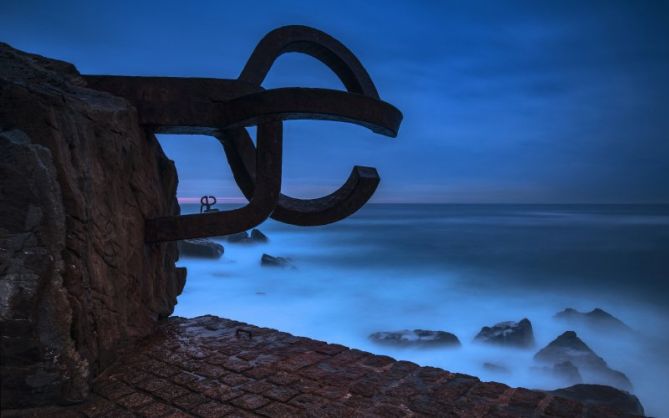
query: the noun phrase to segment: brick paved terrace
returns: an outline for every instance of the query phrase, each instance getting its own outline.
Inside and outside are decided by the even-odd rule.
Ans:
[[[170,318],[156,333],[96,380],[93,394],[87,403],[67,407],[3,412],[4,416],[123,417],[139,416],[154,417],[243,417],[258,416],[281,417],[405,417],[418,416],[471,417],[614,417],[626,415],[602,406],[587,406],[575,401],[521,388],[511,388],[500,383],[482,382],[476,378],[360,351],[212,316],[205,316],[192,319]]]

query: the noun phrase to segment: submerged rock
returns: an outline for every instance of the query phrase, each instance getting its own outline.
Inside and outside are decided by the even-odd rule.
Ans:
[[[567,361],[559,363],[553,365],[552,372],[555,376],[571,384],[575,384],[582,383],[582,378],[580,373],[577,367],[570,361]]]
[[[224,247],[216,242],[206,239],[188,239],[177,242],[180,255],[194,257],[209,258],[218,259],[224,254]]]
[[[238,243],[249,242],[250,240],[249,235],[247,231],[243,231],[235,234],[226,235],[221,238],[227,241],[227,242],[234,243]]]
[[[399,346],[415,346],[432,347],[455,346],[460,346],[461,344],[457,336],[451,333],[443,331],[434,331],[415,329],[417,330],[404,330],[392,332],[375,332],[368,337],[376,343]]]
[[[592,384],[578,384],[572,386],[551,391],[545,391],[549,394],[578,401],[591,406],[605,406],[626,414],[637,415],[644,416],[644,410],[642,405],[636,396],[609,386]]]
[[[251,232],[245,231],[234,234],[232,234],[220,237],[230,243],[243,244],[255,243],[268,242],[269,240],[267,236],[258,229],[253,228]]]
[[[488,371],[500,374],[510,374],[510,370],[507,367],[493,363],[488,362],[484,362],[486,363],[483,363],[483,368]]]
[[[264,253],[261,258],[261,266],[266,267],[282,267],[280,268],[293,267],[291,263],[289,258],[272,256]]]
[[[250,240],[256,242],[268,242],[268,237],[258,229],[253,228],[250,234]]]
[[[600,357],[581,340],[574,331],[567,331],[558,337],[534,355],[534,359],[540,362],[558,365],[568,362],[577,368],[584,382],[611,385],[624,390],[630,390],[632,387],[631,383],[624,373],[609,368],[605,360]]]
[[[531,323],[526,317],[518,322],[510,321],[498,323],[491,327],[483,327],[475,338],[475,341],[491,344],[520,347],[533,347],[535,342]]]
[[[553,316],[554,318],[560,320],[568,322],[574,325],[582,325],[594,329],[602,331],[618,331],[629,332],[633,330],[630,327],[620,320],[609,313],[599,308],[596,308],[591,311],[586,313],[578,311],[572,308],[567,308]]]

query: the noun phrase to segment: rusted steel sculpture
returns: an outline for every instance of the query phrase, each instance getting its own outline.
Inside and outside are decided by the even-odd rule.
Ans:
[[[219,210],[211,207],[217,203],[215,196],[202,196],[200,200],[201,205],[200,209],[200,213],[207,212],[215,212]]]
[[[222,143],[236,182],[249,202],[245,207],[233,210],[149,219],[146,223],[145,239],[148,243],[236,233],[254,227],[269,217],[285,223],[308,226],[331,223],[349,216],[365,204],[373,194],[380,180],[376,168],[355,166],[346,182],[335,193],[316,199],[297,199],[280,193],[282,164],[282,121],[292,119],[318,119],[342,121],[364,126],[375,132],[392,137],[397,135],[402,116],[396,108],[380,99],[377,90],[366,71],[352,52],[337,40],[318,30],[303,26],[286,26],[268,33],[256,47],[237,80],[196,78],[105,76],[85,76],[89,86],[124,97],[136,106],[141,124],[157,133],[212,134]],[[260,86],[276,59],[286,52],[300,52],[311,56],[326,64],[339,78],[348,91],[313,88],[282,88],[266,90]],[[244,127],[257,125],[257,149]]]

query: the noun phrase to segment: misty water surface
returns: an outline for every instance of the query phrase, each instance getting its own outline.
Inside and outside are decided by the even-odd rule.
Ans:
[[[552,318],[555,313],[569,306],[586,312],[599,306],[626,322],[638,333],[630,336],[576,329],[580,337],[613,368],[628,375],[648,414],[665,417],[669,404],[664,392],[669,385],[669,335],[669,206],[415,205],[369,205],[354,216],[336,224],[312,228],[303,228],[267,221],[259,228],[270,237],[270,243],[249,245],[224,243],[225,255],[218,261],[184,258],[178,263],[188,268],[187,283],[174,314],[187,317],[212,314],[411,361],[527,388],[553,389],[565,385],[535,371],[532,358],[536,351],[571,327]],[[371,332],[407,329],[443,330],[455,333],[463,344],[461,348],[425,349],[403,349],[376,345],[367,338]],[[482,326],[526,317],[532,321],[538,346],[531,350],[506,349],[471,343]],[[290,257],[298,268],[285,270],[259,267],[261,253]],[[483,362],[497,363],[511,370],[507,375],[483,369]],[[184,205],[183,212],[197,211],[199,207]]]

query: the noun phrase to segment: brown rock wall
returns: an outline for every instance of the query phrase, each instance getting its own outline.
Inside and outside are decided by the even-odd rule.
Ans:
[[[184,284],[185,273],[174,267],[178,251],[173,243],[144,245],[144,222],[146,218],[179,213],[176,198],[177,177],[173,163],[165,157],[154,135],[140,127],[135,109],[122,99],[87,88],[73,65],[21,52],[0,43],[0,324],[2,328],[2,406],[23,406],[38,403],[75,401],[87,396],[89,380],[112,362],[118,349],[154,331],[158,320],[170,315]]]

